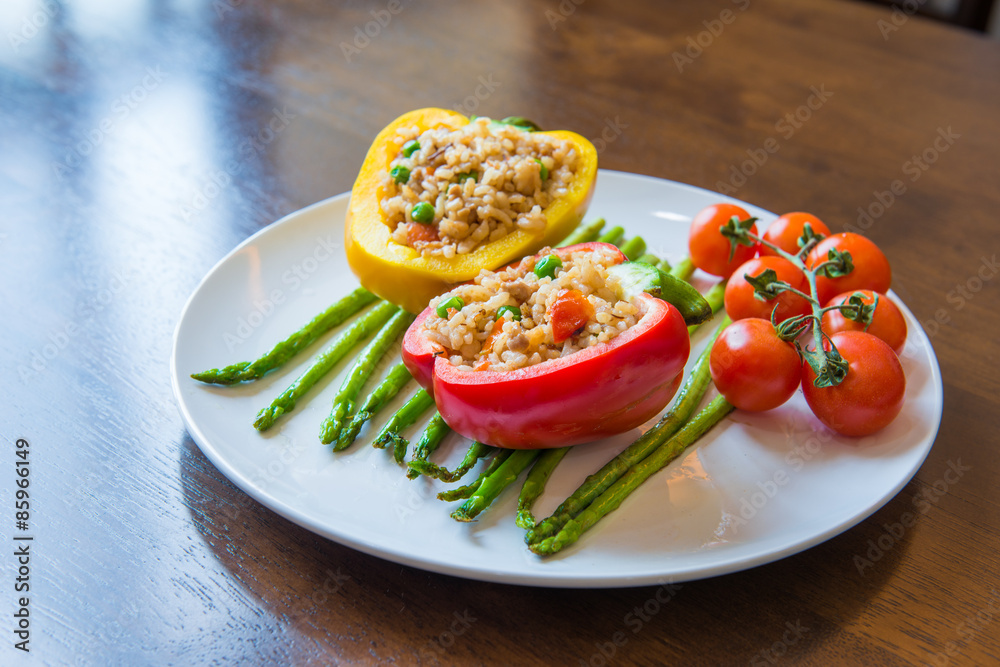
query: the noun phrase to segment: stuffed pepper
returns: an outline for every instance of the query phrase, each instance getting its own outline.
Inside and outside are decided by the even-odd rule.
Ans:
[[[483,270],[475,279],[433,299],[408,330],[403,341],[403,360],[418,382],[431,393],[443,418],[456,432],[489,445],[510,448],[550,448],[583,443],[633,429],[660,413],[677,390],[691,348],[684,318],[675,306],[641,291],[628,291],[614,268],[626,259],[614,245],[588,243],[557,249],[548,249],[495,272]]]
[[[597,171],[597,154],[592,144],[576,133],[530,131],[529,127],[482,118],[470,119],[458,113],[440,109],[421,109],[401,116],[380,133],[370,149],[352,191],[346,222],[346,253],[351,268],[368,290],[414,313],[422,311],[432,297],[476,276],[481,269],[494,269],[562,239],[582,220],[592,193]]]

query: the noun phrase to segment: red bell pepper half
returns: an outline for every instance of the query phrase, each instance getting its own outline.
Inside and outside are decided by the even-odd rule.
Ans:
[[[660,413],[678,389],[691,348],[685,321],[675,306],[644,293],[638,297],[646,312],[634,326],[610,340],[563,357],[512,371],[464,371],[455,369],[440,346],[425,337],[423,323],[434,311],[429,307],[418,316],[405,335],[402,348],[403,361],[419,383],[434,396],[438,410],[447,424],[459,434],[492,446],[521,449],[548,448],[580,444],[632,430]],[[582,244],[553,250],[562,258],[594,244]]]

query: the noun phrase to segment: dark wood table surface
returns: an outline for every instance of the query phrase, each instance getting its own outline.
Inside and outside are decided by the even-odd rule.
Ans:
[[[225,0],[113,3],[54,1],[4,3],[0,22],[0,278],[4,309],[0,427],[2,434],[2,664],[732,664],[996,664],[1000,657],[1000,383],[997,366],[1000,124],[1000,46],[981,37],[877,6],[829,0],[451,2],[289,3]],[[771,211],[814,211],[838,230],[860,225],[886,252],[894,265],[894,288],[930,333],[944,379],[944,414],[938,439],[919,472],[894,499],[857,526],[798,555],[744,572],[685,584],[635,632],[623,619],[655,598],[656,587],[566,591],[470,581],[394,564],[325,540],[271,512],[234,487],[199,451],[178,414],[168,375],[172,334],[186,299],[208,269],[244,238],[287,213],[350,188],[368,146],[378,129],[405,110],[437,105],[495,117],[516,114],[600,140],[600,165],[728,192]],[[16,441],[30,442],[30,528],[15,530]],[[17,536],[30,535],[30,593],[15,593]],[[30,655],[15,649],[18,596],[30,595]],[[856,560],[882,539],[877,559],[861,573]],[[916,522],[891,539],[883,537],[909,512]],[[745,166],[770,141],[764,164]]]

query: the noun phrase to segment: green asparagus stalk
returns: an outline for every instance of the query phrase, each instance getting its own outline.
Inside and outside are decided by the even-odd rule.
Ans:
[[[608,243],[618,246],[624,238],[624,229],[619,226],[614,226],[606,231],[606,232],[597,239],[599,242]]]
[[[435,412],[427,425],[415,447],[413,457],[413,461],[426,461],[430,454],[436,450],[447,434],[451,432],[451,428],[446,424],[440,413]],[[407,472],[407,477],[414,480],[420,473],[410,468]]]
[[[419,389],[390,419],[375,438],[373,446],[381,449],[391,444],[397,446],[400,440],[403,444],[404,453],[409,443],[398,434],[404,429],[416,422],[424,412],[434,405],[433,398],[423,389]]]
[[[482,511],[489,507],[505,488],[514,482],[517,478],[539,455],[539,450],[516,450],[490,475],[486,477],[472,495],[462,505],[452,512],[451,516],[458,521],[467,522],[474,520]]]
[[[307,371],[303,374],[265,408],[258,413],[254,426],[257,430],[262,432],[270,428],[279,417],[293,410],[297,402],[359,342],[384,325],[398,308],[387,302],[382,302],[354,322],[351,326],[339,334],[319,356]]]
[[[516,524],[520,527],[527,530],[535,527],[535,520],[531,510],[536,500],[542,493],[548,480],[556,467],[569,451],[569,447],[563,447],[546,450],[542,452],[531,469],[522,487],[518,500],[518,505],[516,517]]]
[[[331,412],[321,426],[320,439],[323,444],[328,444],[336,440],[354,406],[354,400],[367,379],[374,373],[377,364],[413,320],[414,316],[396,307],[393,315],[357,357],[334,399]],[[338,450],[343,448],[339,444],[333,449]]]
[[[695,268],[689,256],[686,256],[676,265],[669,269],[669,273],[674,276],[687,282],[693,273]]]
[[[647,246],[643,238],[639,236],[635,236],[622,243],[620,250],[630,262],[644,254]]]
[[[591,528],[602,518],[619,507],[623,500],[650,477],[675,459],[735,408],[722,396],[716,396],[711,402],[672,437],[647,457],[629,469],[627,473],[595,499],[588,507],[566,523],[557,534],[528,546],[532,551],[541,555],[552,555],[577,541],[583,533]]]
[[[350,445],[357,437],[364,423],[371,419],[413,378],[404,364],[400,362],[391,369],[384,380],[369,394],[350,422],[339,435],[337,449],[343,449]]]
[[[585,508],[619,479],[633,466],[647,457],[676,432],[688,420],[703,397],[711,381],[709,362],[711,348],[721,331],[730,323],[726,317],[699,357],[680,390],[670,411],[653,427],[598,471],[587,477],[583,484],[564,501],[553,514],[528,531],[525,538],[529,545],[534,544],[557,533],[570,519]]]
[[[601,229],[605,226],[606,222],[603,218],[599,218],[589,223],[581,224],[562,241],[554,247],[563,247],[597,240],[600,234]]]
[[[218,369],[212,369],[192,374],[191,377],[202,382],[226,385],[258,379],[267,373],[280,367],[326,332],[338,326],[360,310],[377,299],[375,295],[360,287],[353,292],[335,303],[284,340],[278,343],[268,352],[254,362],[241,362]]]
[[[508,449],[500,449],[493,457],[488,465],[472,483],[441,492],[437,495],[438,499],[445,501],[452,501],[469,498],[477,491],[485,480],[495,473],[498,468],[512,455],[514,450]]]
[[[713,314],[718,313],[724,307],[724,297],[727,280],[722,280],[714,285],[704,295],[705,300],[709,303]],[[688,328],[689,336],[694,334],[704,322],[691,325]]]
[[[407,463],[410,471],[449,483],[460,480],[480,459],[492,453],[496,449],[477,441],[472,443],[459,466],[452,471],[427,460],[416,459]]]
[[[657,266],[660,270],[666,273],[670,273],[672,270],[672,266],[670,262],[665,258],[660,260]]]
[[[649,264],[655,266],[659,264],[661,260],[655,255],[647,253],[640,256],[636,261],[639,262]],[[663,272],[669,272],[669,268],[667,270]]]

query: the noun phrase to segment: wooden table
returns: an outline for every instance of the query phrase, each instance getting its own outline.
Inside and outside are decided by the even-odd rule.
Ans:
[[[14,644],[14,489],[17,438],[30,442],[30,656],[47,664],[391,663],[400,664],[985,664],[1000,661],[1000,491],[997,262],[1000,47],[975,35],[865,4],[827,1],[637,2],[373,3],[369,6],[196,0],[188,3],[24,3],[3,8],[0,54],[0,262],[6,318],[2,348],[3,520],[3,664],[30,664]],[[945,403],[940,435],[925,464],[899,495],[861,524],[806,552],[750,571],[685,584],[634,633],[624,618],[654,599],[658,589],[555,590],[473,582],[395,565],[325,540],[277,516],[236,489],[209,463],[186,432],[171,393],[168,368],[172,333],[186,298],[207,270],[242,239],[286,213],[349,188],[375,131],[403,111],[433,104],[485,115],[519,114],[599,140],[601,166],[721,189],[772,211],[810,210],[840,229],[861,226],[891,257],[895,289],[930,333],[944,377]],[[917,519],[861,573],[856,563],[909,511]]]

